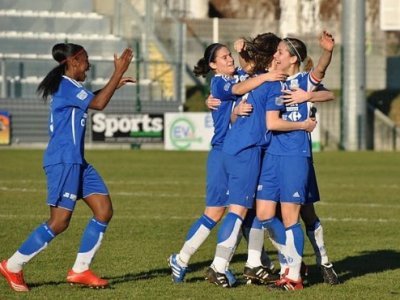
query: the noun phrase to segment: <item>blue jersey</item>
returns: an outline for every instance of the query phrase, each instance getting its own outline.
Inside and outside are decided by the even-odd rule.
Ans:
[[[44,154],[43,166],[47,166],[61,163],[82,164],[84,161],[84,141],[88,106],[95,95],[86,89],[78,82],[66,76],[63,76],[58,91],[52,95],[50,106],[50,113],[48,122],[50,139],[46,150]]]
[[[232,110],[233,105],[238,97],[232,93],[232,88],[234,84],[238,83],[239,78],[236,74],[234,77],[230,77],[218,74],[213,77],[210,86],[211,94],[212,96],[222,101],[218,109],[212,111],[212,115],[214,126],[214,133],[213,137],[211,141],[211,145],[215,148],[222,149],[222,147],[225,137],[230,125],[230,118]]]
[[[265,137],[266,127],[266,119],[265,115],[266,111],[266,104],[270,94],[270,89],[272,82],[266,82],[261,85],[249,93],[245,94],[242,98],[247,99],[247,103],[252,104],[253,110],[249,116],[242,117],[238,117],[236,121],[232,126],[226,136],[223,151],[228,154],[235,155],[248,148],[255,146],[265,146],[266,141]]]
[[[300,104],[289,105],[285,105],[281,97],[282,93],[281,90],[295,87],[299,87],[304,90],[308,91],[312,91],[318,86],[319,82],[313,78],[312,79],[311,73],[302,72],[288,78],[286,82],[274,82],[267,104],[267,111],[279,111],[283,120],[294,122],[299,122],[304,121],[308,118],[309,110],[308,103],[304,102]],[[310,157],[311,153],[310,140],[308,132],[301,130],[295,130],[293,131],[275,131],[271,132],[271,137],[270,144],[267,150],[268,153],[276,155],[295,156],[303,156]]]

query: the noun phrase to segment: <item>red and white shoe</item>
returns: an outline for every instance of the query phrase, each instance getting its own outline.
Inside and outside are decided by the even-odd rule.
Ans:
[[[27,292],[30,290],[29,289],[25,282],[23,275],[23,271],[21,271],[17,273],[12,272],[7,269],[7,260],[3,260],[0,265],[0,272],[4,277],[7,281],[9,285],[14,291],[21,292]]]
[[[85,285],[92,288],[105,288],[109,286],[109,282],[106,280],[101,278],[94,274],[91,270],[87,270],[81,273],[77,273],[70,269],[67,275],[67,282],[71,284],[72,285],[77,284],[81,285]]]
[[[304,288],[302,279],[301,279],[297,281],[292,280],[286,277],[284,277],[279,280],[275,282],[275,286],[272,287],[272,288],[289,291],[300,290],[301,290]]]

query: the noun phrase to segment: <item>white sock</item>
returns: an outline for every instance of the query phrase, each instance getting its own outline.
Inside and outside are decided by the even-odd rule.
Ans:
[[[307,231],[307,235],[311,243],[315,253],[317,265],[326,264],[329,262],[326,249],[324,243],[323,228],[321,224],[319,224],[319,225],[315,230],[311,231]]]
[[[190,259],[191,257],[199,248],[204,242],[210,234],[210,230],[205,226],[201,225],[196,232],[190,239],[185,242],[183,246],[178,255],[178,264],[182,267],[187,267]],[[182,265],[179,263],[180,261]]]

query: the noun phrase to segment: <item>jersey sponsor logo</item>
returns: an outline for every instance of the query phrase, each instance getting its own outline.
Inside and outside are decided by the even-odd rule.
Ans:
[[[294,122],[298,121],[300,120],[302,116],[299,112],[295,111],[293,112],[292,112],[288,115],[288,119]]]
[[[298,111],[299,109],[297,105],[297,104],[293,106],[288,106],[286,107],[286,111],[289,111],[287,112],[292,111]]]
[[[77,98],[83,101],[84,100],[88,97],[88,93],[86,91],[82,90],[76,95]]]

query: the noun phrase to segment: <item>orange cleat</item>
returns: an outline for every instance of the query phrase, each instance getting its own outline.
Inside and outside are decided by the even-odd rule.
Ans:
[[[4,276],[7,281],[9,285],[14,291],[21,292],[25,292],[29,291],[29,289],[24,280],[23,273],[22,271],[21,271],[17,273],[12,272],[7,269],[7,260],[3,260],[0,265],[0,273]]]
[[[91,270],[87,270],[81,273],[77,273],[75,272],[71,269],[68,273],[67,278],[67,282],[71,284],[71,285],[78,284],[87,286],[93,288],[105,288],[109,286],[109,282],[106,280],[102,279],[94,274]]]

